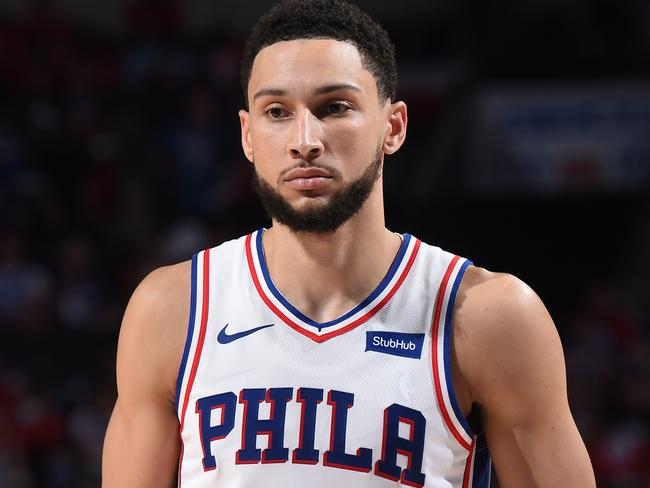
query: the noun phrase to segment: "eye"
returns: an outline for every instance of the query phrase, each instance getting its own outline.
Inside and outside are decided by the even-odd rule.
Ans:
[[[283,108],[279,106],[273,106],[268,108],[265,112],[271,119],[273,119],[277,120],[289,117],[289,112]]]
[[[352,109],[347,103],[341,101],[337,101],[333,102],[327,104],[326,109],[326,113],[332,115],[340,115]]]

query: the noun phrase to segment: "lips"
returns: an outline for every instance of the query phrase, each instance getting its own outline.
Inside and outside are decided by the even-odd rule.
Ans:
[[[316,190],[325,187],[332,179],[332,177],[328,171],[324,169],[316,167],[302,168],[298,167],[291,170],[284,176],[285,183],[290,187],[297,190]]]
[[[304,168],[298,167],[300,168],[295,168],[286,173],[284,177],[284,181],[291,181],[296,179],[315,178],[331,178],[330,173],[326,170],[321,168],[315,167]]]

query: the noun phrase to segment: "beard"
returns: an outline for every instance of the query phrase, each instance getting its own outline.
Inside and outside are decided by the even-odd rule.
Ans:
[[[366,168],[361,176],[330,195],[329,199],[326,203],[313,202],[299,209],[294,208],[284,197],[257,173],[254,182],[254,188],[260,199],[263,207],[270,218],[286,226],[294,232],[301,232],[322,234],[333,232],[346,222],[360,210],[370,195],[375,184],[381,174],[381,153],[378,149],[373,160]],[[301,163],[300,167],[320,167],[327,170],[334,175],[339,173],[329,166],[307,163]]]

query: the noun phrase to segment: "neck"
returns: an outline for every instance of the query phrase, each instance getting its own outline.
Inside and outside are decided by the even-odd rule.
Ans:
[[[264,233],[263,246],[269,272],[276,286],[291,303],[314,320],[322,322],[334,319],[355,306],[372,292],[386,274],[399,248],[401,241],[400,236],[385,229],[382,200],[379,195],[371,195],[359,212],[334,232],[323,234],[297,233],[275,222],[270,230]]]

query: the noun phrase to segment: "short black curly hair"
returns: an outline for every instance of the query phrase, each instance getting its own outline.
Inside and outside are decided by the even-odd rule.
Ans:
[[[258,21],[246,43],[241,66],[241,82],[247,108],[248,106],[248,86],[255,57],[263,48],[278,42],[299,39],[331,39],[350,42],[359,50],[363,67],[372,73],[376,81],[380,100],[395,100],[397,87],[397,71],[395,57],[395,48],[386,31],[367,14],[354,5],[344,0],[283,0],[274,5],[269,12]]]

